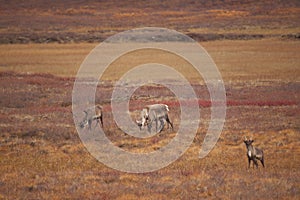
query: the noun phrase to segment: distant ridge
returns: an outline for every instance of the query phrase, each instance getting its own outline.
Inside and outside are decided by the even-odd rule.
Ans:
[[[113,35],[120,32],[132,29],[146,27],[159,27],[171,29],[187,34],[195,40],[200,41],[223,40],[242,40],[257,39],[273,37],[285,39],[299,39],[300,29],[300,22],[299,18],[300,8],[300,0],[294,0],[285,1],[279,0],[246,0],[242,1],[234,0],[177,0],[163,1],[159,0],[147,1],[134,1],[130,0],[124,1],[115,0],[107,1],[95,1],[91,0],[83,1],[74,1],[68,0],[64,1],[52,0],[39,1],[31,0],[16,3],[15,1],[7,1],[1,4],[0,11],[0,44],[19,43],[61,43],[84,42],[100,42]],[[155,38],[156,41],[165,40],[164,36]],[[129,37],[127,41],[136,40],[141,39],[138,37],[132,38]],[[178,41],[178,37],[172,39]],[[144,36],[141,42],[144,42]]]
[[[108,35],[99,33],[89,34],[63,33],[58,33],[38,34],[34,33],[30,34],[18,34],[16,33],[12,34],[8,34],[0,33],[0,44],[17,44],[40,43],[79,43],[84,42],[97,43],[102,42],[106,39],[113,35]],[[187,33],[187,36],[191,37],[194,40],[199,42],[204,41],[227,40],[253,40],[269,38],[273,38],[291,40],[300,40],[300,33],[294,34],[287,34],[283,35],[277,34],[234,34],[230,33],[226,34],[208,33]],[[130,41],[137,42],[154,42],[177,41],[188,42],[187,38],[167,37],[168,38],[162,36],[154,38],[151,38],[128,36],[128,38],[115,38],[115,42],[126,42]]]

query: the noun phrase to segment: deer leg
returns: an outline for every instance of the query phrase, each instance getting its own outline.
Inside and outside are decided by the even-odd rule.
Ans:
[[[98,117],[95,118],[97,123],[96,122],[95,129],[98,124],[99,124],[100,127],[103,127],[103,121],[102,116]]]
[[[99,127],[100,125],[100,120],[98,119],[96,119],[96,123],[94,128],[94,130],[99,123]]]
[[[256,167],[257,168],[258,168],[258,164],[256,159],[254,157],[253,161]],[[253,166],[254,168],[254,165]]]
[[[164,121],[161,117],[160,120],[160,124],[159,133],[163,130],[164,126]]]
[[[156,132],[154,133],[157,133],[158,127],[158,119],[156,117],[155,121],[156,125],[156,131],[155,129]]]
[[[96,120],[97,124],[99,123],[100,124],[101,122],[101,126],[103,126],[103,122],[102,115],[99,115],[95,116],[91,119]]]
[[[103,118],[101,114],[100,119],[102,129],[103,127]]]
[[[251,163],[251,159],[248,157],[248,168],[250,168]]]
[[[167,114],[166,119],[166,120],[168,124],[168,127],[170,124],[173,131],[173,125],[170,120]]]
[[[261,161],[263,167],[265,167],[264,163],[264,159],[263,158],[259,161]]]
[[[153,121],[151,120],[149,120],[149,122],[147,126],[148,128],[148,132],[151,133],[152,125]]]
[[[88,121],[88,129],[91,130],[92,120],[90,118]]]

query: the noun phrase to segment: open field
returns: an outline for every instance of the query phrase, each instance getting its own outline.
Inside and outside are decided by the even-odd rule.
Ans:
[[[279,0],[166,0],[138,1],[128,0],[94,1],[48,0],[6,1],[0,0],[0,161],[0,199],[140,199],[148,200],[169,199],[300,199],[300,53],[300,0],[283,1]],[[169,53],[151,49],[131,52],[114,61],[99,82],[95,95],[96,103],[103,105],[104,115],[104,132],[114,145],[124,150],[137,153],[150,152],[161,149],[174,138],[179,127],[181,110],[176,96],[167,88],[160,85],[150,84],[138,88],[131,97],[129,108],[134,121],[143,106],[154,102],[167,103],[170,109],[170,118],[174,124],[174,131],[166,129],[150,138],[140,139],[125,134],[116,124],[112,115],[110,102],[114,84],[124,72],[136,65],[152,62],[162,62],[180,71],[190,82],[197,96],[200,110],[200,124],[192,144],[180,158],[166,167],[153,172],[137,174],[124,173],[110,168],[96,160],[87,150],[80,139],[75,126],[72,113],[72,91],[76,74],[86,56],[100,42],[113,35],[122,31],[142,27],[162,27],[176,30],[191,37],[203,46],[215,62],[223,78],[226,90],[227,108],[225,125],[216,146],[205,158],[199,160],[199,154],[211,117],[211,102],[208,90],[202,78],[198,76],[188,63]],[[245,135],[253,137],[255,146],[263,148],[265,155],[265,169],[260,164],[258,169],[249,168],[243,139]],[[124,84],[124,90],[131,86]]]
[[[215,61],[224,79],[227,96],[227,115],[225,125],[218,143],[208,156],[199,160],[198,155],[207,129],[210,116],[209,94],[203,82],[194,82],[193,86],[199,98],[201,113],[201,122],[193,143],[186,153],[179,159],[170,165],[158,171],[142,174],[129,174],[110,169],[93,158],[83,146],[76,131],[71,112],[71,97],[74,78],[82,60],[96,44],[92,43],[68,44],[44,44],[0,45],[1,66],[0,79],[1,84],[0,99],[0,199],[59,199],[63,198],[90,199],[199,199],[203,198],[214,199],[298,199],[300,195],[299,148],[300,137],[299,104],[300,73],[299,68],[299,41],[269,40],[229,41],[217,41],[201,43]],[[104,131],[113,143],[123,149],[134,152],[153,151],[165,145],[173,138],[175,133],[165,130],[161,133],[148,139],[136,139],[124,134],[114,123],[109,103],[112,88],[110,80],[100,85],[95,100],[104,105]],[[170,116],[177,130],[179,123],[179,109],[173,94],[163,87],[147,86],[135,92],[130,110],[135,110],[152,101],[164,102],[170,104]],[[244,135],[252,135],[256,145],[264,148],[266,168],[247,169],[246,148],[242,141]],[[108,73],[108,79],[115,80],[114,73]],[[148,94],[152,98],[145,98]],[[134,102],[141,102],[138,106]]]
[[[297,67],[300,61],[298,52],[299,48],[299,41],[287,41],[266,39],[264,40],[231,41],[225,40],[226,41],[203,42],[200,43],[211,56],[222,74],[223,79],[227,81],[238,81],[253,80],[294,81],[300,81],[299,72]],[[63,45],[59,44],[32,44],[0,45],[0,55],[2,59],[0,61],[0,71],[10,71],[34,73],[48,73],[60,76],[69,76],[74,77],[82,62],[91,50],[96,47],[97,43],[81,43],[77,44],[67,44]],[[110,74],[111,79],[117,78]],[[175,62],[169,64],[174,64]]]

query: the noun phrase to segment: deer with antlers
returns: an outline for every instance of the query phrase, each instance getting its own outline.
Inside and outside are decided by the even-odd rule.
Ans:
[[[94,106],[89,108],[83,111],[85,114],[84,118],[80,124],[78,125],[82,128],[88,126],[88,129],[91,130],[92,122],[95,121],[96,121],[96,123],[95,128],[99,123],[103,128],[103,119],[102,106],[98,105],[96,105]]]
[[[165,121],[171,126],[171,127],[173,131],[173,125],[169,118],[168,114],[169,110],[168,105],[164,104],[153,104],[145,107],[141,112],[141,118],[143,118],[139,121],[137,120],[136,122],[140,129],[146,126],[148,127],[148,131],[151,132],[152,124],[154,121],[156,126],[156,127],[155,131],[158,133],[162,131],[164,127]],[[158,129],[158,122],[160,122],[160,126]]]
[[[253,146],[252,145],[252,144],[254,141],[251,136],[250,140],[249,138],[248,140],[246,136],[244,139],[244,142],[246,146],[247,150],[248,164],[248,168],[250,168],[251,159],[253,162],[253,168],[255,164],[256,168],[258,168],[258,164],[257,160],[259,160],[264,168],[264,155],[263,150],[260,149]]]

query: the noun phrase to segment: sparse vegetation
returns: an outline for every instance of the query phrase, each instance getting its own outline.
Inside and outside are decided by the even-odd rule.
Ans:
[[[263,0],[259,2],[252,0],[237,1],[231,0],[188,0],[184,1],[178,0],[166,1],[136,2],[132,3],[113,0],[108,2],[104,1],[98,1],[78,2],[70,1],[58,2],[49,1],[46,3],[38,3],[35,1],[29,0],[19,4],[12,2],[6,2],[0,9],[1,22],[0,33],[0,43],[4,44],[17,43],[61,43],[84,42],[99,42],[116,33],[122,31],[143,26],[152,27],[163,27],[175,29],[186,34],[190,34],[194,39],[201,41],[212,40],[239,39],[279,38],[282,36],[286,38],[294,38],[299,39],[299,13],[300,9],[298,0],[290,0],[287,2],[279,0]],[[298,37],[289,37],[288,35],[294,36],[298,34]]]
[[[178,160],[169,166],[156,172],[143,174],[126,174],[108,168],[94,159],[85,149],[81,143],[74,127],[71,110],[71,106],[64,103],[70,98],[72,86],[73,79],[39,74],[24,74],[1,72],[1,85],[6,86],[1,91],[1,108],[0,123],[1,137],[0,155],[1,165],[0,193],[3,198],[16,198],[23,196],[30,198],[58,198],[63,194],[67,199],[72,197],[114,199],[138,198],[147,199],[171,197],[175,199],[194,198],[210,198],[214,197],[227,198],[247,197],[255,191],[253,198],[258,197],[262,198],[283,197],[296,198],[299,194],[298,176],[299,132],[297,111],[299,102],[297,91],[298,83],[290,80],[288,85],[283,82],[259,82],[250,87],[251,81],[226,83],[228,94],[228,106],[226,123],[222,135],[213,151],[204,159],[199,160],[197,156],[210,119],[209,100],[201,109],[201,124],[194,142],[187,152]],[[148,152],[166,145],[175,134],[164,131],[158,135],[149,139],[135,139],[124,134],[114,124],[108,103],[103,106],[105,111],[104,117],[106,134],[115,145],[132,152]],[[243,143],[243,134],[254,134],[258,141],[264,144],[266,158],[266,168],[253,171],[247,171],[246,153]],[[174,119],[175,131],[178,124],[178,104],[169,91],[157,86],[155,91],[164,94],[164,101],[170,105],[170,116]],[[138,99],[139,94],[146,93],[147,87],[143,87],[138,90],[130,106],[130,110],[138,110],[134,101],[150,103],[151,99]],[[194,85],[195,90],[203,94],[207,93],[204,85]],[[104,96],[109,96],[111,89],[103,90]],[[202,94],[201,99],[210,98]],[[110,82],[103,88],[109,88]],[[31,93],[23,93],[24,89]],[[245,159],[231,159],[236,157]],[[279,102],[288,102],[283,105]]]
[[[0,8],[1,23],[0,32],[0,126],[0,199],[168,199],[300,199],[299,171],[300,161],[299,90],[300,86],[299,57],[299,4],[297,0],[287,1],[233,1],[229,0],[205,1],[149,1],[146,10],[144,1],[138,1],[133,4],[126,1],[113,1],[100,2],[80,1],[76,3],[70,1],[36,2],[34,7],[31,1],[21,2],[15,7],[16,1],[6,1]],[[154,172],[141,174],[129,174],[110,169],[91,156],[81,142],[75,128],[72,115],[72,90],[77,70],[85,57],[97,44],[92,42],[97,42],[119,31],[140,26],[157,26],[175,29],[188,34],[198,40],[207,42],[200,42],[217,64],[225,83],[227,99],[227,113],[225,126],[215,147],[205,159],[198,159],[199,152],[208,127],[211,103],[209,94],[202,78],[195,75],[186,64],[162,53],[160,59],[183,72],[189,79],[198,97],[201,110],[201,122],[195,138],[187,152],[175,162],[164,168]],[[112,86],[121,74],[113,73],[120,66],[127,70],[127,65],[138,64],[153,59],[150,55],[156,52],[142,51],[116,60],[97,89],[96,102],[103,105],[103,115],[105,133],[115,146],[136,153],[154,151],[164,146],[174,138],[180,122],[180,113],[179,102],[171,91],[159,85],[146,85],[136,90],[131,99],[129,107],[133,118],[144,105],[155,103],[165,103],[169,105],[171,118],[174,125],[174,132],[166,130],[150,138],[140,139],[124,134],[113,121],[110,104]],[[244,135],[252,135],[256,140],[255,146],[263,146],[265,158],[265,168],[260,167],[256,170],[248,170],[246,152],[243,140]]]

